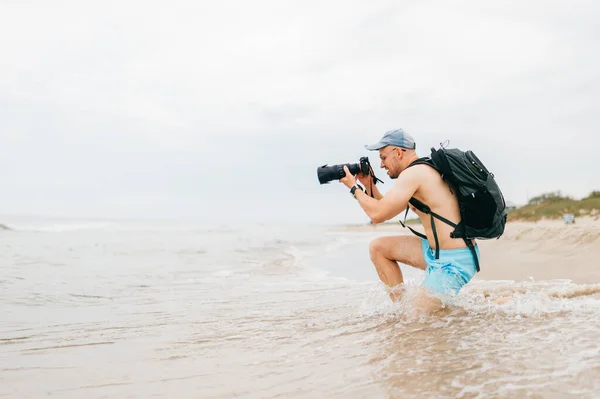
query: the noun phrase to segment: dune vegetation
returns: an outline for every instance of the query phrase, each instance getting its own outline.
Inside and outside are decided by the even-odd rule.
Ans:
[[[561,219],[564,214],[572,214],[576,217],[589,216],[600,218],[600,191],[592,191],[589,196],[581,199],[576,199],[562,195],[560,191],[555,192],[545,193],[530,199],[527,204],[521,207],[508,211],[508,220],[535,221],[542,219]]]

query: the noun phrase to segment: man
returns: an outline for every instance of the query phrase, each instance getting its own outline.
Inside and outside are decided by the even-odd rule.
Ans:
[[[458,293],[463,286],[469,282],[477,270],[473,254],[462,238],[451,238],[450,233],[455,229],[446,223],[435,221],[440,256],[436,260],[435,241],[430,216],[419,211],[411,205],[410,207],[419,217],[424,227],[426,239],[411,235],[406,235],[376,238],[370,245],[370,257],[382,282],[390,288],[390,297],[392,301],[401,300],[403,292],[403,277],[398,262],[424,270],[426,275],[415,301],[415,308],[430,313],[440,310],[442,303],[439,298]],[[460,213],[456,196],[451,188],[441,177],[440,173],[427,164],[410,164],[419,159],[415,151],[416,147],[414,139],[401,129],[386,132],[379,142],[365,147],[369,150],[378,150],[381,161],[381,168],[385,169],[389,177],[397,180],[394,186],[384,195],[379,192],[370,175],[358,175],[358,179],[365,187],[366,193],[356,183],[356,179],[345,166],[346,176],[339,181],[349,188],[360,205],[373,223],[382,223],[405,211],[411,197],[429,206],[432,212],[442,216],[456,224],[460,221]],[[474,239],[473,243],[478,259],[480,255]]]

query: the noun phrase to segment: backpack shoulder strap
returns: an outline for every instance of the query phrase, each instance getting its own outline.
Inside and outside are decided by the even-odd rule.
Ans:
[[[421,212],[430,215],[430,221],[435,242],[436,248],[436,259],[439,259],[439,245],[436,227],[434,217],[452,227],[456,228],[456,224],[441,216],[431,211],[430,207],[412,196],[408,202]],[[432,150],[432,157],[423,157],[416,160],[407,166],[407,168],[421,164],[426,164],[435,169],[441,174],[443,179],[444,174],[437,165],[436,161],[437,153],[433,148]],[[409,210],[409,206],[407,206],[404,221],[400,221],[403,227],[408,227],[411,232],[423,239],[427,239],[426,236],[405,225],[406,218]],[[441,164],[447,166],[449,172],[449,166],[447,161],[444,156],[445,163]]]
[[[416,165],[422,164],[426,164],[432,167],[437,170],[438,169],[433,161],[430,157],[421,157],[410,163],[407,167],[408,168],[409,168]]]

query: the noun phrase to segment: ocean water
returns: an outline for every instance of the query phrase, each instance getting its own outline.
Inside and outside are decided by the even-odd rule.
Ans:
[[[600,286],[575,284],[567,280],[533,281],[472,281],[455,301],[438,315],[418,318],[409,316],[408,301],[392,305],[368,258],[368,244],[374,237],[391,233],[340,226],[273,225],[208,225],[197,223],[46,221],[35,220],[7,223],[12,230],[0,230],[0,397],[17,398],[61,397],[66,398],[434,398],[600,398]],[[423,272],[403,266],[409,297],[423,278]],[[509,300],[499,305],[492,299],[509,296]]]

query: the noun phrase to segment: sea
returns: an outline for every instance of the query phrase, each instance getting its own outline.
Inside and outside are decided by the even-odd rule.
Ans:
[[[120,221],[25,219],[13,221],[0,220],[9,229],[0,229],[0,398],[19,398],[263,398],[600,398],[600,287],[573,283],[569,280],[523,281],[475,279],[439,313],[431,316],[412,316],[409,300],[424,277],[423,272],[403,265],[408,299],[392,304],[367,254],[370,241],[379,236],[405,233],[362,226],[340,225]],[[508,296],[511,300],[498,302],[493,299]]]

